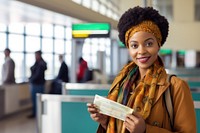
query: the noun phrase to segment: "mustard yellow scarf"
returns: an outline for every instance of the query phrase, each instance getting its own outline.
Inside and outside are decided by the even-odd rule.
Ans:
[[[162,71],[165,71],[163,65],[163,64],[160,58],[158,58],[158,60],[148,69],[146,74],[144,78],[139,82],[137,86],[135,86],[136,78],[139,73],[138,72],[138,66],[133,62],[124,67],[115,80],[117,79],[117,85],[113,88],[110,91],[108,95],[108,99],[110,99],[126,105],[127,106],[132,108],[138,113],[146,120],[150,114],[152,105],[153,105],[156,86],[158,79]],[[123,133],[127,132],[124,126],[123,125],[123,121],[110,117],[109,119],[106,133]]]

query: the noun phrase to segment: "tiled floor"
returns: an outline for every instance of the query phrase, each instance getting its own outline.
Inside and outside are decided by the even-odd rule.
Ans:
[[[0,133],[36,133],[36,120],[35,118],[31,119],[28,119],[27,116],[30,112],[28,111],[24,111],[26,112],[21,112],[17,114],[11,116],[5,117],[7,118],[0,119]]]

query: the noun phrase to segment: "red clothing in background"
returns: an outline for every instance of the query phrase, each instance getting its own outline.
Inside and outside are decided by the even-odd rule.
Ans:
[[[88,68],[87,62],[84,60],[82,60],[79,65],[79,67],[77,75],[77,82],[82,82],[84,81],[83,77],[84,79],[84,75],[86,71]]]

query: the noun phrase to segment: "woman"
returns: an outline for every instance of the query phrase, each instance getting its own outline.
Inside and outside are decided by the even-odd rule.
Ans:
[[[173,132],[196,133],[196,124],[194,106],[189,87],[186,82],[175,76],[172,77],[170,83],[167,80],[167,75],[163,63],[158,55],[160,48],[164,43],[168,35],[168,23],[167,19],[159,14],[156,10],[151,7],[134,7],[125,12],[120,19],[118,24],[119,38],[126,46],[133,61],[123,68],[115,79],[112,85],[107,98],[118,102],[134,109],[135,113],[127,115],[125,121],[110,117],[99,113],[95,105],[88,103],[88,110],[92,119],[100,123],[99,127],[97,131],[99,133],[145,133],[143,132],[152,133],[166,133]],[[170,125],[170,118],[167,111],[164,98],[164,93],[168,88],[171,83],[171,92],[173,104],[174,119],[172,127]]]

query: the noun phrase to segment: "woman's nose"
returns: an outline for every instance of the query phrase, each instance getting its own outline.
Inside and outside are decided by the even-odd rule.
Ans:
[[[138,53],[141,54],[145,54],[146,52],[146,48],[144,46],[140,45],[138,49]]]

